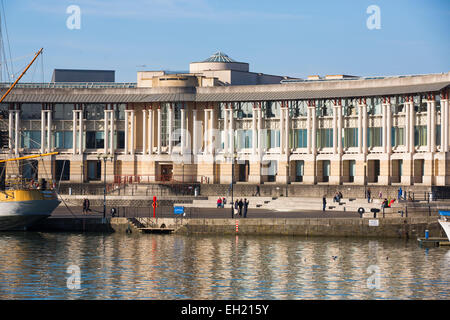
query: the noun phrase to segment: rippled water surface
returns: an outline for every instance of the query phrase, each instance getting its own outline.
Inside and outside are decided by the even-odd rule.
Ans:
[[[415,240],[406,241],[397,239],[381,240],[325,238],[222,236],[140,235],[102,234],[20,233],[0,233],[0,299],[221,299],[446,299],[450,299],[450,249],[442,247],[426,249],[420,248]],[[69,289],[67,284],[77,277],[68,271],[69,266],[78,266],[80,271],[80,288]]]

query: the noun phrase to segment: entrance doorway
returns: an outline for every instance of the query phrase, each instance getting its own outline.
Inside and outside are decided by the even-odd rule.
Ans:
[[[90,181],[97,181],[101,180],[101,161],[99,160],[88,160],[87,163],[87,180]]]
[[[380,160],[369,160],[368,163],[368,167],[367,178],[369,183],[376,183],[378,182],[378,178],[380,174]]]
[[[248,181],[249,167],[249,161],[247,160],[246,159],[244,163],[238,163],[238,181],[241,182],[246,182]]]
[[[168,165],[161,165],[160,177],[160,181],[171,181],[173,176],[173,165],[172,165],[166,164]]]
[[[295,181],[297,182],[301,182],[303,181],[304,171],[304,161],[302,160],[297,160],[299,161],[295,161]]]

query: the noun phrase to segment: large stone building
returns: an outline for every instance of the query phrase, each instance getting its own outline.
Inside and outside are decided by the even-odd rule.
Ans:
[[[55,151],[60,154],[38,160],[22,161],[19,166],[11,162],[6,168],[7,179],[22,175],[27,178],[41,177],[75,183],[106,180],[110,182],[131,178],[146,182],[167,180],[213,184],[227,184],[231,183],[233,167],[235,180],[243,183],[383,185],[401,185],[442,186],[450,184],[449,122],[450,118],[448,101],[450,73],[372,78],[338,75],[323,77],[311,77],[305,80],[259,74],[249,75],[248,64],[219,60],[191,64],[189,73],[144,72],[139,74],[137,83],[73,83],[23,84],[16,87],[0,107],[1,115],[2,158]],[[37,167],[37,176],[33,175],[32,167]]]

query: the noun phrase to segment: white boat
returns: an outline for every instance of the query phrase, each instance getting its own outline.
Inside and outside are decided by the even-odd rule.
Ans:
[[[438,221],[442,228],[443,228],[446,235],[450,242],[450,211],[439,211],[440,217],[440,218]]]
[[[0,192],[0,231],[17,230],[26,230],[26,228],[35,223],[50,216],[53,211],[60,203],[55,192],[52,190],[31,190],[25,190],[6,190]]]

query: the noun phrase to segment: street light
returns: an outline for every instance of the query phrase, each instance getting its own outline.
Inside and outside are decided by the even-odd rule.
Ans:
[[[113,156],[110,156],[106,154],[102,154],[104,155],[98,155],[98,158],[99,162],[102,158],[104,162],[104,185],[103,196],[104,194],[103,201],[103,216],[102,223],[105,223],[106,221],[106,165],[107,159],[110,159],[112,163],[113,159]]]

